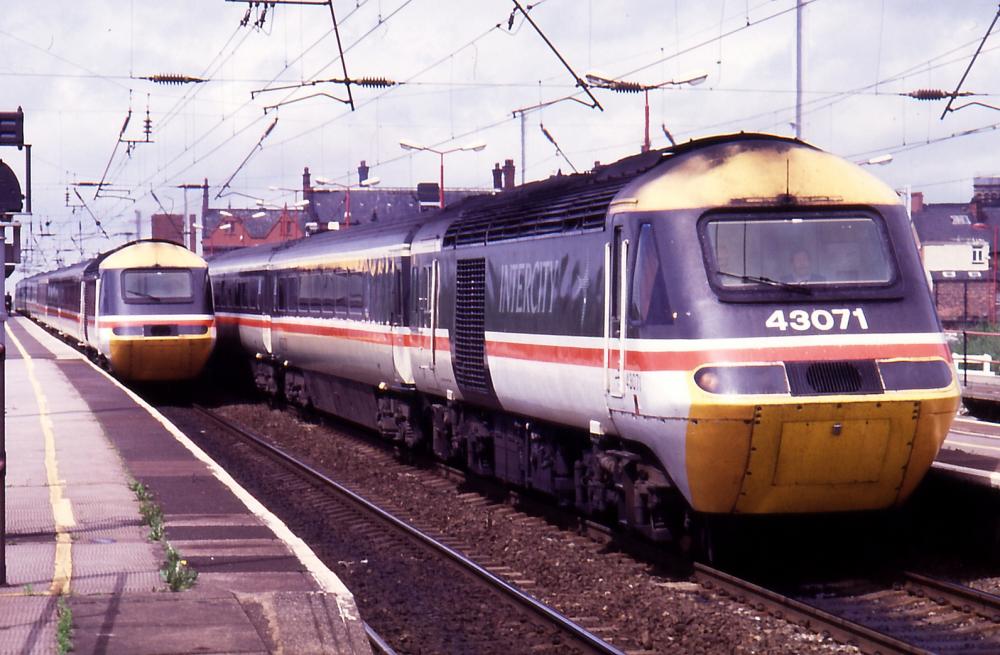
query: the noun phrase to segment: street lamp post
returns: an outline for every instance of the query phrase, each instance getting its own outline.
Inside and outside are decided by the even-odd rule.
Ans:
[[[442,209],[444,208],[444,155],[454,152],[461,151],[481,151],[486,147],[486,143],[481,141],[468,144],[464,146],[457,147],[446,150],[439,150],[418,144],[408,140],[399,140],[400,147],[404,150],[426,151],[438,154],[440,158],[439,199],[439,204]]]
[[[345,190],[345,211],[344,215],[345,223],[345,228],[350,228],[351,210],[351,203],[350,196],[353,186],[349,183],[345,184],[319,177],[315,179],[316,184],[323,186],[333,186]],[[380,179],[373,176],[359,182],[358,187],[370,187],[379,184]]]
[[[648,91],[669,86],[689,85],[694,86],[702,83],[707,79],[708,73],[699,72],[677,79],[673,79],[656,84],[649,84],[620,80],[596,73],[590,73],[586,75],[587,81],[593,86],[608,89],[620,93],[634,93],[643,92],[645,101],[644,112],[644,139],[641,151],[648,152],[651,146],[650,137],[649,106]]]

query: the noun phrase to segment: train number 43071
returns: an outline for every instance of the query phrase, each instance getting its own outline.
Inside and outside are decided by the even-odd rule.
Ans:
[[[817,309],[810,311],[798,309],[787,312],[787,318],[784,310],[780,309],[774,311],[764,323],[767,328],[783,331],[791,330],[800,331],[816,330],[823,331],[837,330],[845,331],[851,328],[853,324],[862,330],[867,330],[869,326],[864,312],[862,308],[849,309],[843,308],[835,309]]]

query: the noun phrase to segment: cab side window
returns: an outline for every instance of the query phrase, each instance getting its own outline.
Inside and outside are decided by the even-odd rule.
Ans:
[[[638,239],[635,258],[633,264],[629,308],[629,323],[634,326],[653,325],[662,325],[672,323],[672,311],[670,306],[660,258],[652,224],[646,223],[641,226]]]

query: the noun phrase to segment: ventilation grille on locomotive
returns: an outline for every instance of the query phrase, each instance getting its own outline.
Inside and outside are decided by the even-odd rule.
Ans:
[[[843,360],[845,361],[785,362],[791,396],[815,395],[860,394],[882,393],[883,390],[876,363],[872,360]]]
[[[444,237],[444,246],[481,245],[500,241],[557,234],[575,231],[592,231],[604,229],[606,214],[611,201],[628,180],[615,179],[569,193],[553,194],[550,198],[533,197],[520,203],[494,208],[489,206],[466,212],[448,228]]]
[[[457,383],[462,389],[490,394],[492,385],[486,368],[485,349],[485,258],[457,260],[455,328],[455,352],[454,371]]]

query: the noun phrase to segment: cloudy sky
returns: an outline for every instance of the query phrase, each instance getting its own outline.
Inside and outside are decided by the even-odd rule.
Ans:
[[[34,215],[22,220],[53,235],[38,239],[35,265],[51,266],[57,255],[68,263],[112,244],[98,232],[92,212],[116,243],[135,230],[135,212],[183,211],[184,193],[177,185],[210,182],[213,206],[253,207],[255,197],[278,204],[295,202],[303,170],[344,183],[356,181],[356,165],[364,158],[384,186],[405,187],[438,179],[438,156],[400,149],[401,138],[443,150],[485,141],[482,152],[456,152],[445,157],[446,186],[486,187],[494,163],[511,157],[530,180],[614,160],[638,151],[643,139],[643,96],[594,88],[598,110],[530,24],[505,0],[333,0],[349,78],[385,78],[399,83],[389,88],[352,87],[356,111],[335,98],[347,98],[342,83],[298,84],[344,77],[327,6],[279,6],[263,15],[245,2],[221,0],[31,0],[4,0],[0,31],[0,111],[25,108],[27,141],[33,144]],[[895,187],[922,190],[930,202],[968,201],[973,176],[999,174],[1000,111],[974,105],[940,118],[945,101],[921,101],[901,95],[918,89],[954,89],[997,11],[996,0],[807,0],[804,12],[803,139],[855,161],[892,152],[893,162],[871,170]],[[708,73],[700,86],[668,86],[649,92],[652,147],[668,146],[663,126],[678,140],[741,130],[793,135],[795,116],[795,0],[535,0],[529,15],[579,76],[592,72],[649,85]],[[1000,106],[1000,35],[987,40],[962,89],[980,94],[964,99]],[[203,84],[161,85],[139,78],[176,73],[208,79]],[[147,106],[152,123],[151,142],[128,147],[118,139],[130,107],[133,114],[121,138],[142,141]],[[23,178],[23,153],[5,148],[0,155]],[[564,100],[525,112],[525,162],[521,161],[521,121],[513,110]],[[72,185],[102,180],[111,184],[95,198],[95,187]],[[547,140],[541,126],[556,140],[564,156]],[[187,196],[194,211],[200,192]]]

